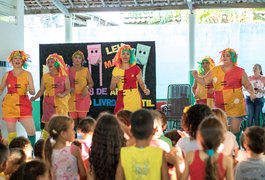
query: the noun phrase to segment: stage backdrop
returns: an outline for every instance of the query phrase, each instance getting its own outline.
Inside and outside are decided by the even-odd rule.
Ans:
[[[143,107],[150,108],[155,108],[156,104],[156,68],[155,61],[156,63],[155,46],[155,41],[146,41],[144,42],[114,42],[92,43],[78,43],[56,44],[40,44],[40,69],[39,69],[41,77],[43,73],[42,66],[46,63],[45,61],[49,54],[56,53],[63,56],[66,63],[70,66],[72,66],[71,56],[75,51],[80,50],[84,53],[86,60],[84,66],[88,67],[92,76],[94,83],[94,88],[91,89],[91,106],[89,114],[90,115],[95,118],[100,112],[105,111],[113,112],[116,101],[116,97],[117,91],[110,91],[109,87],[111,80],[113,67],[112,61],[118,49],[123,43],[128,44],[132,47],[136,49],[137,64],[139,65],[142,70],[142,74],[145,82],[151,93],[146,97],[141,90]],[[42,104],[41,107],[42,110]]]

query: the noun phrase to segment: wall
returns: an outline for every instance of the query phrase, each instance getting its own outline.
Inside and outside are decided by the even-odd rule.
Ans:
[[[167,88],[169,84],[176,84],[189,83],[188,48],[188,25],[151,25],[143,26],[126,26],[104,27],[97,27],[73,28],[73,43],[97,42],[136,41],[155,41],[156,45],[156,59],[157,91],[157,99],[165,99],[167,96]],[[263,45],[265,38],[265,23],[253,23],[237,24],[202,24],[196,25],[196,46],[195,63],[207,55],[210,56],[218,63],[220,56],[219,52],[228,47],[234,48],[237,52],[239,56],[239,65],[244,68],[248,74],[252,74],[252,65],[255,63],[260,63],[265,68],[265,55]],[[53,43],[64,43],[64,28],[54,28],[52,29],[25,29],[25,49],[30,52],[31,55],[34,55],[34,63],[38,63],[38,44]],[[34,68],[34,74],[38,75],[38,64],[36,64],[36,68]],[[35,80],[36,88],[39,84],[38,76]]]
[[[11,24],[4,22],[0,22],[0,27],[1,31],[0,36],[1,41],[0,46],[0,61],[1,61],[5,62],[7,58],[12,51],[16,49],[19,49],[23,50],[24,48],[24,1],[18,0],[17,1],[17,23],[15,24]],[[3,135],[6,136],[7,134],[5,123],[5,122],[1,120],[0,122]],[[5,67],[1,66],[0,69],[0,77],[2,77],[4,73],[10,69],[10,67]],[[25,133],[24,129],[22,128],[20,124],[17,125],[19,135],[24,135]],[[0,119],[2,119],[2,106],[0,106]],[[3,94],[0,99],[0,104],[2,104],[2,102]]]

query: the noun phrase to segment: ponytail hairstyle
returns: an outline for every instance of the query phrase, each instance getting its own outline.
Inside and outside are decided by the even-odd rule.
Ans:
[[[51,168],[52,162],[52,156],[53,146],[55,145],[56,141],[61,133],[63,131],[67,131],[73,121],[73,119],[67,116],[53,116],[50,120],[49,122],[48,129],[50,136],[46,141],[44,147],[44,156],[43,154],[44,159],[47,163],[49,168]]]
[[[224,125],[215,117],[211,116],[204,119],[199,126],[199,131],[198,135],[201,136],[201,144],[203,148],[204,151],[208,154],[208,158],[206,159],[205,176],[205,180],[213,180],[218,179],[217,159],[214,155],[216,152],[219,146],[224,140],[224,134],[225,130]]]

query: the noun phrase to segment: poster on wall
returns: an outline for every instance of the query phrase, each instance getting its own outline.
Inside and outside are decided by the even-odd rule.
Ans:
[[[91,43],[78,43],[56,44],[39,44],[40,56],[40,74],[42,77],[43,71],[43,67],[46,63],[46,59],[49,54],[56,53],[63,56],[64,60],[67,65],[72,66],[72,62],[71,58],[73,53],[78,50],[82,51],[85,55],[85,59],[84,66],[88,68],[92,76],[94,83],[94,87],[90,90],[91,98],[91,105],[89,115],[95,118],[99,115],[98,114],[104,111],[113,112],[116,102],[117,93],[117,89],[112,91],[111,92],[109,88],[111,80],[112,75],[112,71],[114,67],[112,61],[119,47],[123,44],[128,44],[132,47],[136,49],[137,65],[141,68],[142,72],[143,78],[147,86],[150,90],[150,95],[147,96],[140,90],[142,97],[142,103],[143,107],[147,108],[151,108],[155,109],[156,105],[156,68],[155,41],[140,41],[136,42],[113,42]]]

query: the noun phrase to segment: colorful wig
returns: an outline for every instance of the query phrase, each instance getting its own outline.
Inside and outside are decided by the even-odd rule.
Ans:
[[[52,53],[54,54],[50,54],[47,58],[46,61],[46,65],[49,59],[54,59],[55,62],[54,65],[56,68],[57,69],[59,70],[59,76],[68,76],[68,70],[67,65],[66,65],[62,56],[57,54],[58,53]]]
[[[231,56],[231,60],[233,64],[233,65],[237,65],[237,59],[238,55],[234,49],[230,48],[227,48],[225,49],[220,52],[221,54],[220,62],[223,62],[222,56],[224,55],[222,54],[229,53]]]
[[[120,67],[120,65],[122,61],[121,57],[122,53],[122,52],[126,51],[130,52],[130,57],[129,64],[132,66],[136,64],[135,49],[133,48],[130,47],[132,46],[125,44],[121,46],[118,50],[113,60],[113,62],[116,67]]]
[[[22,59],[23,63],[23,68],[26,69],[27,69],[29,61],[30,63],[31,61],[29,58],[31,57],[23,51],[21,50],[16,50],[14,51],[9,55],[8,60],[11,65],[12,65],[12,61],[14,57],[18,56]]]
[[[79,49],[78,51],[74,52],[72,56],[72,60],[75,56],[79,55],[82,59],[83,62],[85,59],[83,52],[82,53]]]
[[[210,64],[210,70],[213,69],[214,65],[215,67],[215,62],[213,60],[210,56],[208,56],[204,57],[200,62],[197,63],[199,64],[198,69],[199,74],[204,75],[205,75],[205,74],[204,70],[202,66],[203,62],[209,62]]]

